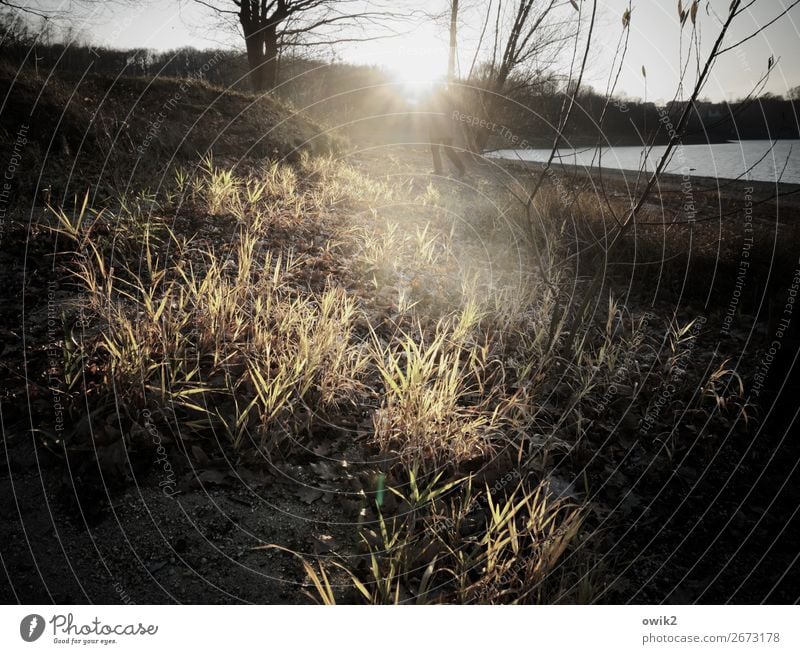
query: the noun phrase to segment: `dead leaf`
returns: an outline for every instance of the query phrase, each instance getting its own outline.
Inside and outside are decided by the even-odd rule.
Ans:
[[[326,481],[334,481],[339,479],[340,475],[333,469],[332,465],[326,462],[316,462],[310,464],[310,467],[318,477]]]
[[[227,473],[216,470],[205,470],[190,479],[190,484],[197,487],[210,485],[211,486],[215,485],[219,486],[228,485],[229,481]]]
[[[313,537],[315,554],[321,554],[326,553],[337,547],[336,541],[331,535],[323,534],[315,534]]]
[[[296,495],[300,500],[309,505],[321,498],[323,495],[323,491],[319,489],[307,486],[303,486],[295,492]]]

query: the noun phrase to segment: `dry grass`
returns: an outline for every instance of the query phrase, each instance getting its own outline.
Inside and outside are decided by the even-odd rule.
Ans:
[[[399,333],[390,344],[382,344],[376,336],[373,340],[373,358],[385,389],[381,406],[374,416],[374,441],[385,451],[394,451],[400,460],[407,464],[420,460],[436,469],[451,464],[457,468],[466,461],[490,457],[503,442],[503,436],[514,422],[518,399],[513,395],[507,396],[497,378],[502,372],[502,367],[490,359],[488,344],[480,345],[474,331],[479,315],[470,306],[453,320],[439,322],[430,336]]]
[[[573,317],[575,258],[562,219],[526,224],[530,216],[497,191],[503,220],[489,219],[480,243],[465,237],[451,215],[469,213],[469,203],[438,189],[387,184],[331,157],[302,159],[296,167],[272,163],[245,176],[217,166],[210,156],[194,171],[179,170],[160,204],[149,198],[132,198],[114,210],[55,210],[56,230],[73,245],[69,265],[96,326],[64,348],[72,369],[93,366],[93,377],[74,382],[74,393],[95,402],[113,392],[134,434],[142,411],[167,406],[188,439],[224,434],[231,447],[290,454],[298,438],[310,437],[314,421],[334,422],[347,412],[371,415],[372,427],[361,446],[391,454],[388,475],[403,482],[389,488],[400,504],[395,512],[376,505],[375,530],[363,523],[369,563],[365,569],[338,564],[363,600],[371,602],[542,602],[591,598],[591,575],[575,572],[587,561],[581,528],[587,514],[582,502],[553,493],[542,473],[553,451],[577,452],[587,433],[643,417],[661,385],[686,355],[691,329],[632,314],[611,296],[603,297],[590,317]],[[736,376],[721,364],[701,385],[706,402],[695,411],[741,410]],[[490,490],[468,473],[492,461],[515,481]],[[336,601],[325,569],[303,561],[322,601]],[[538,217],[561,215],[550,192],[533,209]],[[410,207],[404,220],[381,213],[395,201]],[[226,242],[215,245],[212,230],[224,229]],[[187,224],[202,224],[186,234]]]
[[[569,569],[562,566],[567,550],[577,544],[584,515],[580,505],[555,497],[546,481],[530,489],[525,482],[519,482],[495,496],[490,488],[475,489],[471,478],[442,484],[438,475],[426,485],[416,479],[412,468],[407,492],[391,489],[401,499],[406,510],[393,518],[378,517],[378,533],[370,531],[366,536],[367,572],[360,575],[341,562],[328,564],[345,571],[363,601],[372,604],[416,603],[503,604],[551,602],[567,589],[572,581]],[[321,563],[316,568],[303,559],[304,567],[315,589],[314,599],[327,604],[336,603],[336,594]]]

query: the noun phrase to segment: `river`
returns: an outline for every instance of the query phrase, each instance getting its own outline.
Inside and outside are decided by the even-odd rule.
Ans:
[[[723,143],[680,145],[675,150],[664,172],[675,174],[732,179],[740,177],[756,181],[775,182],[780,176],[780,181],[786,183],[800,183],[800,140],[781,140],[773,143],[767,140],[747,140]],[[634,171],[639,170],[644,159],[644,150],[641,146],[601,147],[599,151],[603,167]],[[598,149],[591,147],[583,149],[559,149],[554,163],[583,166],[598,166]],[[530,149],[522,150],[500,149],[485,154],[490,157],[537,162],[546,162],[550,154],[550,149]],[[646,170],[653,171],[667,146],[654,146],[647,159]]]

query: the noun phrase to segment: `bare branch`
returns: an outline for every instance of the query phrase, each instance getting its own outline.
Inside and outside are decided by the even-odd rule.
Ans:
[[[715,56],[719,56],[737,47],[761,34],[764,30],[776,22],[790,11],[794,7],[800,4],[800,0],[794,0],[793,2],[774,18],[759,27],[757,30],[746,37],[727,47],[718,51]],[[733,15],[735,18],[741,11],[736,11]]]

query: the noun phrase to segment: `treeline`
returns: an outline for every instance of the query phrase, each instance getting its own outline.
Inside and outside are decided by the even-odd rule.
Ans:
[[[77,40],[66,43],[48,37],[39,30],[33,31],[27,23],[8,13],[0,15],[0,60],[13,69],[44,77],[52,71],[61,79],[78,79],[86,74],[114,78],[120,75],[151,78],[162,77],[200,79],[219,87],[250,93],[247,56],[242,52],[228,49],[198,49],[187,47],[162,52],[146,49],[121,50],[88,45]],[[404,102],[386,88],[392,84],[385,73],[374,67],[341,63],[332,64],[299,57],[287,57],[281,63],[277,94],[298,108],[305,108],[315,118],[346,116],[352,123],[379,113],[403,111]]]
[[[69,43],[44,41],[24,28],[0,17],[2,25],[3,37],[0,43],[0,59],[17,69],[24,68],[35,74],[45,75],[52,71],[64,79],[80,77],[87,73],[107,77],[128,76],[194,78],[199,76],[212,84],[223,86],[236,85],[246,76],[247,64],[244,54],[229,50],[216,49],[200,50],[188,47],[162,52],[145,49],[118,50],[73,42]],[[246,90],[243,81],[240,89]]]
[[[668,142],[670,125],[675,125],[685,105],[681,102],[672,102],[660,107],[654,103],[614,98],[609,102],[600,94],[588,90],[579,93],[571,118],[564,135],[565,141],[578,147],[598,143],[612,145],[640,144],[643,139],[663,143]],[[766,94],[755,98],[716,103],[704,101],[696,103],[688,122],[684,142],[716,142],[745,139],[800,139],[800,100]],[[488,144],[495,148],[512,147],[508,142],[510,134],[535,146],[543,146],[552,143],[566,90],[553,88],[537,93],[518,92],[509,95],[509,101],[502,103],[500,121],[509,129],[501,133],[496,129]]]

